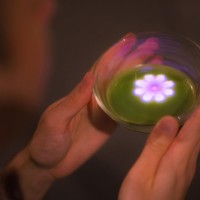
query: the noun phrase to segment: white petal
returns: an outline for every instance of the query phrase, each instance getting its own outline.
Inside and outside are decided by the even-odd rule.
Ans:
[[[164,87],[167,88],[173,87],[175,84],[173,81],[165,81],[163,84]]]
[[[144,79],[149,82],[155,81],[155,76],[151,74],[148,74],[144,76]]]
[[[159,82],[164,82],[166,80],[166,76],[162,74],[160,74],[156,76],[156,80]]]
[[[146,93],[142,96],[142,100],[146,102],[148,102],[152,101],[153,97],[153,94],[151,93]]]
[[[155,95],[155,101],[157,102],[161,102],[165,100],[166,99],[164,95],[161,93],[159,93]]]
[[[174,90],[172,89],[163,89],[163,94],[167,95],[165,96],[170,96],[174,95]]]
[[[143,95],[144,94],[146,90],[142,88],[138,88],[134,90],[133,89],[133,94],[135,94],[137,96]]]
[[[135,81],[135,86],[141,87],[145,87],[146,85],[146,81],[140,79]]]

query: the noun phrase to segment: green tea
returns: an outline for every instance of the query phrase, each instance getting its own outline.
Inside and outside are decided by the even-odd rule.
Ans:
[[[120,73],[115,76],[109,85],[106,92],[107,103],[110,108],[114,114],[121,120],[127,123],[141,124],[145,125],[154,124],[157,120],[166,115],[179,116],[189,111],[193,106],[195,102],[196,97],[194,85],[191,79],[184,73],[171,67],[163,65],[141,65],[143,66],[136,67]]]

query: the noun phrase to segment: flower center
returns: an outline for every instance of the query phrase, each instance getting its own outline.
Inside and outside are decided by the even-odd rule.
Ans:
[[[158,84],[152,84],[151,86],[150,84],[149,90],[153,92],[157,92],[161,91],[162,87]]]

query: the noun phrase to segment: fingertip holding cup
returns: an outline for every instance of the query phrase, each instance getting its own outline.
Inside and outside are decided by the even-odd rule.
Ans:
[[[140,132],[149,132],[160,118],[167,115],[175,117],[179,122],[181,126],[194,110],[195,110],[199,103],[200,93],[200,51],[199,46],[190,40],[182,36],[170,33],[162,32],[150,32],[148,33],[130,34],[112,47],[101,56],[94,66],[95,81],[94,88],[94,95],[98,104],[112,119],[130,129]]]

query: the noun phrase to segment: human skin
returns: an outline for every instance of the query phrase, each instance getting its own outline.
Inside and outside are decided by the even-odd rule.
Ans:
[[[200,126],[199,122],[200,116],[200,108],[198,108],[179,131],[179,126],[177,122],[173,117],[167,116],[162,119],[157,124],[151,133],[139,158],[130,170],[122,184],[119,194],[119,200],[130,200],[134,199],[141,200],[183,200],[190,184],[195,174],[197,158],[199,153],[200,145]]]
[[[5,169],[4,173],[14,170],[17,172],[20,181],[20,185],[24,195],[25,199],[32,200],[41,199],[51,185],[56,179],[67,176],[75,170],[93,155],[108,139],[117,125],[105,115],[100,109],[92,97],[93,79],[94,81],[92,72],[88,72],[81,83],[67,96],[48,107],[42,116],[38,126],[32,139],[25,149],[22,150],[11,162]],[[105,122],[108,126],[104,126]]]
[[[93,81],[92,74],[89,72],[80,84],[66,97],[50,106],[43,115],[33,138],[27,147],[19,153],[5,169],[5,173],[15,169],[19,177],[21,188],[26,199],[31,200],[41,199],[45,194],[53,182],[59,178],[68,176],[88,159],[106,142],[115,126],[111,120],[109,125],[105,130],[97,128],[104,127],[103,124],[94,125],[88,116],[89,112],[87,105],[91,104],[91,96]],[[130,200],[134,199],[143,200],[182,200],[184,197],[194,175],[197,157],[199,152],[200,144],[200,126],[199,122],[200,114],[199,108],[188,120],[179,132],[179,124],[173,117],[167,116],[161,119],[156,125],[149,136],[143,151],[139,158],[130,170],[123,183],[119,192],[119,200]],[[102,123],[109,122],[100,110],[99,118]],[[80,93],[83,89],[86,93]],[[71,101],[75,102],[73,107]]]

